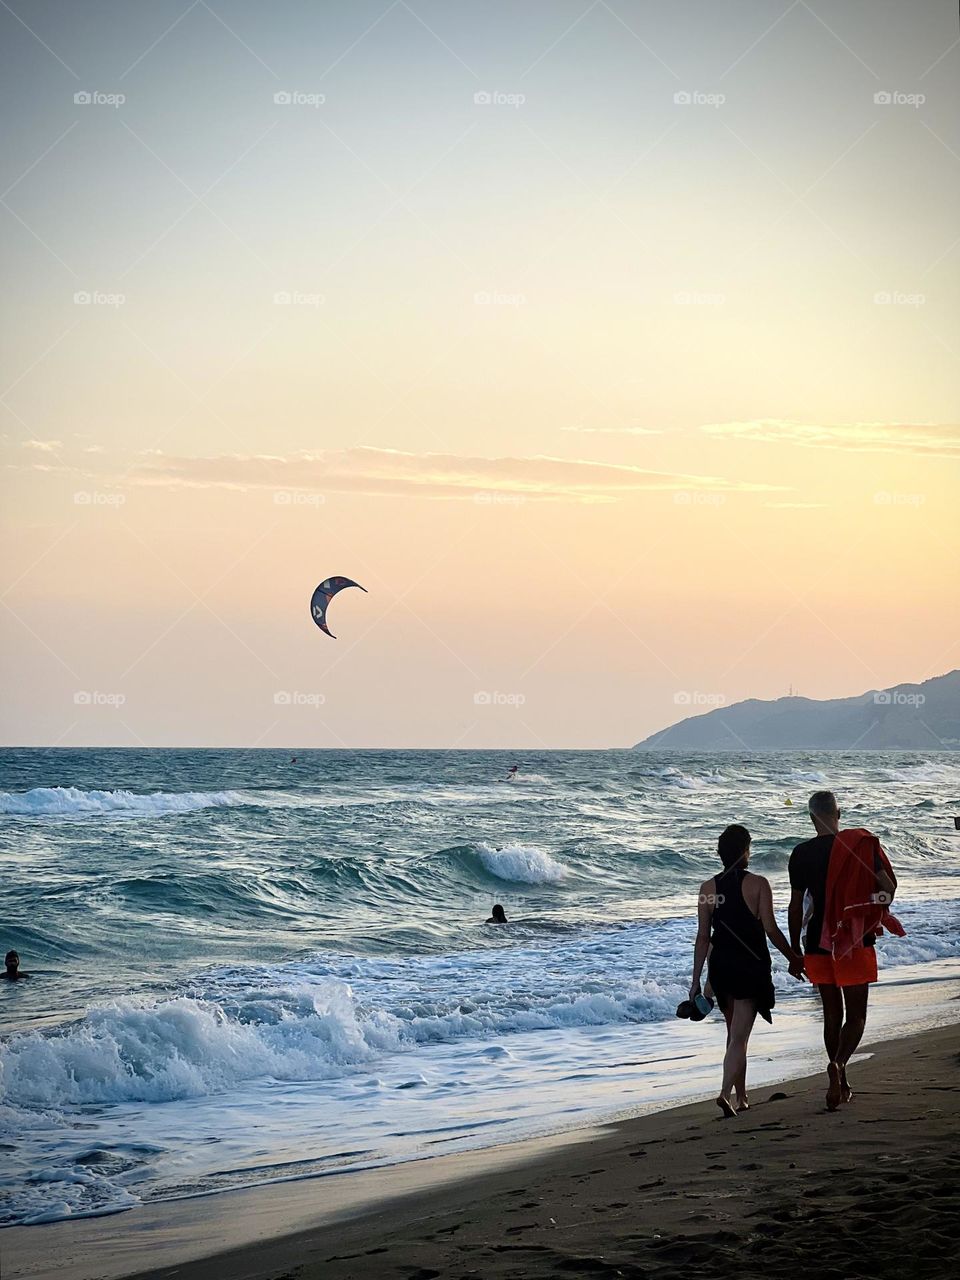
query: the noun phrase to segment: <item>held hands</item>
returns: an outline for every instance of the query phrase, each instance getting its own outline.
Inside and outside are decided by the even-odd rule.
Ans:
[[[806,980],[803,958],[800,953],[793,951],[788,958],[788,971],[790,975],[798,981],[802,981]]]

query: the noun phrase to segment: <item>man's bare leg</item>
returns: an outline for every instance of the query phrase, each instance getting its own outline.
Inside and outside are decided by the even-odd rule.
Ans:
[[[846,1064],[856,1050],[862,1038],[865,1028],[869,988],[869,984],[864,983],[846,987],[841,989],[845,1008],[845,1018],[840,1032],[837,1062],[840,1074],[841,1102],[848,1102],[852,1097],[852,1091],[846,1078]]]
[[[828,1110],[836,1110],[840,1103],[842,1096],[841,1070],[838,1061],[843,1021],[843,996],[840,988],[832,985],[820,984],[818,988],[823,1008],[823,1037],[828,1059],[828,1088],[826,1096],[826,1105]]]

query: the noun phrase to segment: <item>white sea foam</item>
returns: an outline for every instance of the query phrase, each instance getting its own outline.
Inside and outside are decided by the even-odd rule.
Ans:
[[[936,786],[945,785],[957,786],[960,782],[960,756],[956,762],[927,761],[888,770],[888,777],[893,782]]]
[[[439,1003],[417,1000],[395,1006],[392,1011],[360,1007],[346,984],[330,980],[295,995],[283,991],[283,1002],[265,998],[228,1009],[225,1003],[182,997],[153,1003],[141,998],[123,999],[95,1009],[57,1034],[34,1031],[12,1036],[0,1049],[0,1096],[8,1107],[53,1110],[79,1105],[116,1102],[163,1102],[215,1094],[255,1080],[330,1080],[370,1068],[370,1063],[419,1046],[529,1031],[659,1020],[671,1014],[678,992],[653,980],[629,981],[607,990],[556,991],[482,1003]]]
[[[242,792],[231,791],[138,794],[126,790],[84,790],[74,787],[41,787],[22,792],[0,792],[0,814],[31,817],[72,816],[115,814],[137,816],[155,816],[188,812],[208,808],[242,805],[250,802]]]
[[[545,852],[533,846],[518,844],[508,845],[498,849],[486,844],[479,844],[478,849],[481,862],[488,872],[499,879],[521,883],[540,884],[558,883],[567,877],[568,869]]]
[[[703,788],[711,781],[717,781],[718,777],[712,777],[707,779],[686,773],[679,769],[672,767],[667,767],[659,775],[666,785],[689,790],[698,790]]]
[[[345,1068],[368,1061],[387,1048],[399,1048],[398,1036],[375,1019],[361,1029],[348,986],[330,981],[302,998],[299,1010],[279,1009],[271,1022],[247,1022],[228,1015],[219,1003],[183,997],[153,1003],[143,998],[130,998],[94,1008],[80,1021],[53,1035],[35,1031],[13,1036],[0,1049],[0,1098],[17,1106],[47,1107],[104,1102],[135,1101],[159,1102],[214,1093],[246,1081],[271,1077],[277,1079],[320,1079],[342,1075]]]
[[[141,1203],[140,1198],[108,1177],[71,1167],[61,1167],[37,1172],[31,1176],[27,1185],[19,1189],[17,1212],[14,1221],[21,1225],[38,1225],[70,1218],[81,1218],[121,1212]]]

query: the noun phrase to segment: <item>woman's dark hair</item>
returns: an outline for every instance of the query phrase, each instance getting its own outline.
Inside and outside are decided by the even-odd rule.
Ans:
[[[502,922],[506,923],[506,917],[504,907],[500,904],[495,904],[492,909],[491,917],[493,921],[500,923]]]
[[[720,836],[718,842],[718,853],[725,870],[729,870],[740,862],[749,848],[751,841],[750,832],[743,826],[736,823],[727,827]]]

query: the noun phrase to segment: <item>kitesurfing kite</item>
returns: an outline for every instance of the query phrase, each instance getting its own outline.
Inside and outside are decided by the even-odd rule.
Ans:
[[[336,576],[326,579],[317,586],[312,596],[310,605],[311,615],[314,621],[319,628],[332,638],[336,638],[326,624],[326,614],[330,603],[334,596],[344,588],[357,587],[362,591],[367,591],[360,584],[348,578],[341,576]]]

